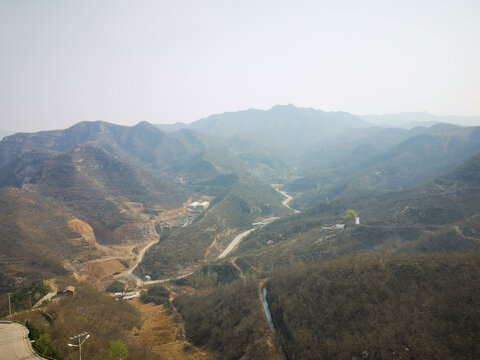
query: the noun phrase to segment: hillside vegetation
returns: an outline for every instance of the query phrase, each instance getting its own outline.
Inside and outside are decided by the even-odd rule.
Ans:
[[[209,210],[193,224],[186,227],[175,228],[163,234],[160,242],[147,253],[142,263],[135,271],[139,274],[147,274],[156,278],[168,276],[170,271],[176,271],[191,267],[199,263],[205,258],[212,260],[217,257],[240,230],[249,228],[254,221],[264,218],[287,214],[288,210],[281,205],[281,196],[268,185],[262,185],[247,179],[241,179],[237,183],[227,190],[212,203]]]
[[[236,263],[245,271],[262,271],[304,263],[316,262],[345,255],[354,251],[370,251],[376,249],[397,249],[404,252],[429,252],[466,250],[480,246],[478,217],[480,212],[480,156],[476,155],[453,171],[417,189],[383,194],[372,192],[360,194],[356,196],[344,196],[328,203],[321,203],[303,213],[281,219],[250,234],[240,245],[236,254]],[[345,212],[352,207],[359,212],[362,224],[358,227],[347,221],[346,231],[336,231],[323,229],[337,223],[343,223]]]
[[[131,355],[130,359],[142,359],[142,353],[132,344],[128,344],[128,332],[135,327],[140,327],[140,314],[135,308],[126,302],[120,302],[111,297],[105,295],[87,284],[66,279],[59,282],[59,288],[65,288],[69,283],[75,286],[76,293],[74,297],[64,296],[57,302],[51,303],[37,311],[19,313],[14,319],[21,322],[28,321],[36,329],[50,335],[51,345],[66,360],[77,356],[75,348],[66,346],[70,337],[86,331],[91,335],[82,348],[82,356],[88,359],[108,359],[109,342],[115,340],[122,339],[129,347]]]
[[[67,337],[86,331],[92,335],[85,345],[85,359],[107,359],[116,349],[134,359],[169,358],[280,359],[280,343],[289,359],[480,359],[479,265],[480,260],[480,127],[462,128],[448,123],[402,129],[373,127],[353,114],[300,108],[278,105],[267,111],[253,110],[215,115],[188,125],[167,126],[168,133],[144,121],[130,128],[100,121],[79,123],[67,129],[9,136],[0,141],[0,307],[3,315],[7,314],[7,292],[16,292],[12,297],[16,320],[27,321],[38,346],[56,357],[74,358],[77,354],[65,344]],[[145,290],[134,303],[140,313],[126,302],[117,301],[82,282],[64,278],[57,281],[60,290],[71,284],[77,288],[76,297],[64,297],[32,312],[29,305],[50,289],[38,280],[57,276],[70,273],[108,291]],[[263,311],[261,290],[264,286],[278,331],[270,331]],[[294,198],[292,209],[282,203],[285,197],[270,184],[278,184]],[[226,257],[218,257],[239,234],[247,234]],[[210,203],[203,209],[186,206],[194,201]],[[164,280],[161,284],[149,282],[147,276]]]
[[[374,192],[412,189],[423,185],[452,170],[480,152],[480,127],[461,128],[444,125],[437,125],[429,129],[425,129],[421,132],[410,130],[407,137],[399,128],[394,132],[386,133],[368,129],[373,135],[367,134],[359,140],[344,144],[334,144],[321,151],[312,153],[308,156],[303,171],[306,176],[296,180],[287,187],[291,191],[298,191],[303,192],[294,203],[294,207],[308,208],[321,201],[331,200],[339,197],[350,196],[364,192]]]
[[[280,204],[281,197],[249,172],[274,174],[275,170],[265,165],[252,163],[248,165],[219,140],[209,142],[209,137],[185,130],[170,136],[145,122],[133,127],[127,127],[101,122],[83,122],[64,130],[12,135],[0,142],[0,183],[4,216],[0,217],[1,230],[0,247],[5,250],[2,254],[0,282],[2,292],[16,288],[19,284],[13,277],[19,280],[36,276],[31,270],[42,271],[48,275],[64,273],[62,262],[74,258],[79,262],[97,257],[97,251],[84,243],[79,235],[68,229],[68,222],[76,217],[92,227],[96,241],[104,245],[119,244],[128,239],[134,242],[136,238],[125,227],[145,224],[146,219],[155,222],[155,215],[162,211],[181,207],[190,198],[212,197],[217,199],[206,215],[190,228],[175,229],[168,238],[176,244],[169,246],[160,262],[155,259],[156,269],[148,271],[158,275],[163,272],[174,272],[201,259],[216,238],[220,250],[233,232],[262,216],[271,216],[285,211]],[[209,256],[215,256],[219,250],[214,246]],[[131,208],[130,203],[136,203],[141,212]],[[22,248],[23,244],[31,244],[29,248]],[[18,241],[16,252],[12,245]]]
[[[17,278],[40,279],[43,273],[47,278],[56,275],[65,274],[66,270],[62,267],[62,261],[74,256],[78,258],[93,258],[99,254],[97,249],[85,241],[68,227],[68,220],[74,217],[74,212],[67,208],[61,203],[51,198],[40,196],[34,191],[28,189],[2,188],[0,192],[0,293],[11,291],[18,287]]]
[[[207,347],[215,359],[281,359],[274,348],[269,347],[267,343],[268,326],[265,320],[261,303],[259,299],[259,292],[258,281],[253,278],[247,278],[198,295],[184,295],[177,298],[174,302],[186,322],[187,339],[197,346]]]
[[[479,285],[480,257],[478,251],[459,254],[412,255],[407,256],[374,254],[349,257],[275,274],[268,283],[268,297],[275,322],[281,332],[290,358],[301,359],[363,358],[372,359],[445,359],[460,358],[471,359],[480,357],[479,334],[480,314],[478,310],[480,303]]]

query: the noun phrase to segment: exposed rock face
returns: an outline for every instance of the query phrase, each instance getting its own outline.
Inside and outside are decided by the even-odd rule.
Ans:
[[[71,219],[68,223],[69,227],[75,232],[81,235],[81,236],[84,240],[86,242],[91,245],[100,250],[103,250],[102,246],[99,245],[96,241],[96,240],[92,227],[88,224],[79,219]]]

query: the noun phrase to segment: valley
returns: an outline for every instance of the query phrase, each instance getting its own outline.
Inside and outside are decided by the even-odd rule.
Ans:
[[[0,144],[0,315],[29,326],[33,334],[50,340],[43,350],[59,358],[70,358],[73,352],[65,344],[65,336],[85,331],[92,335],[84,348],[90,359],[106,359],[111,346],[126,347],[130,359],[319,359],[476,358],[480,351],[475,330],[479,323],[478,256],[480,240],[480,128],[444,124],[422,125],[408,129],[378,127],[352,114],[300,108],[289,105],[262,111],[253,110],[215,115],[178,128],[145,123],[130,127],[103,122],[82,122],[64,130],[6,136]],[[72,297],[56,294],[71,286],[76,290]],[[12,293],[13,315],[9,316],[7,293]],[[49,292],[57,297],[44,304],[40,299]],[[271,309],[271,322],[263,309],[266,302]],[[112,334],[105,331],[106,323],[116,327]]]

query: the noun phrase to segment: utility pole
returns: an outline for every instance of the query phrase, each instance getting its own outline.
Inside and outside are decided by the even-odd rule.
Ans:
[[[8,293],[8,297],[9,309],[9,315],[11,318],[11,303],[10,296],[11,298],[11,293]]]
[[[75,340],[78,339],[78,344],[72,344],[68,343],[67,345],[71,347],[78,347],[79,351],[79,360],[81,360],[82,359],[81,354],[81,348],[82,344],[91,336],[87,333],[86,332],[70,337],[71,340]],[[82,340],[83,336],[85,338]]]

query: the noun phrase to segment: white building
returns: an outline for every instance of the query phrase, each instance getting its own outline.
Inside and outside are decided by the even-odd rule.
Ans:
[[[209,207],[210,203],[208,201],[204,201],[201,203],[197,201],[195,201],[187,206],[187,210],[188,209],[191,211],[200,211],[204,210]]]
[[[197,201],[196,201],[192,203],[187,206],[187,209],[192,210],[197,210],[197,207],[201,204]]]

